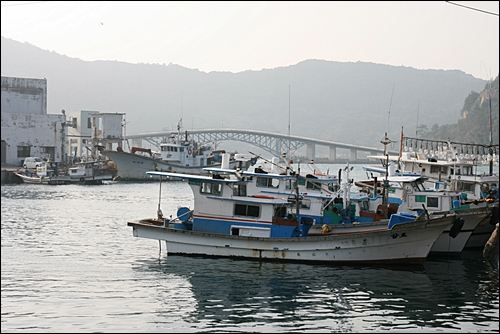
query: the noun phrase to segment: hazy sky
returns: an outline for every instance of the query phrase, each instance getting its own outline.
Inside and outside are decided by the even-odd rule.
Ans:
[[[486,1],[350,2],[161,2],[97,1],[93,2],[75,1],[1,1],[1,36],[21,42],[26,42],[40,48],[83,60],[116,60],[130,63],[175,64],[205,72],[216,71],[237,72],[294,65],[309,58],[343,62],[368,62],[425,69],[460,70],[482,79],[496,78],[499,73],[499,1]]]

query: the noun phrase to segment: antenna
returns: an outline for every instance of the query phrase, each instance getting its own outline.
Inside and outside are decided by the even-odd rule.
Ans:
[[[388,125],[387,132],[389,132],[389,126],[390,114],[392,103],[393,94],[394,90],[394,83],[393,86],[391,96],[389,109],[388,116]]]
[[[419,110],[419,102],[418,100],[417,115],[417,117],[416,130],[415,132],[417,133],[415,135],[417,139],[418,137],[418,126]]]
[[[288,127],[288,145],[287,154],[287,158],[289,161],[291,157],[290,156],[290,84],[289,86],[289,110]]]

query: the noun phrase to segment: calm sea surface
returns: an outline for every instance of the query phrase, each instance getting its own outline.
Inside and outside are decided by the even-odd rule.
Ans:
[[[1,332],[275,332],[440,332],[499,333],[499,274],[483,259],[481,251],[467,251],[458,258],[429,258],[423,266],[340,266],[274,263],[238,260],[167,256],[164,243],[160,247],[158,241],[133,237],[127,221],[156,216],[160,192],[157,182],[147,183],[111,182],[98,186],[63,185],[55,186],[33,185],[1,185]],[[175,215],[178,206],[193,206],[191,190],[185,183],[172,181],[162,183],[161,208],[165,215]],[[360,165],[354,165],[352,176],[363,175]],[[331,174],[345,166],[330,165]]]

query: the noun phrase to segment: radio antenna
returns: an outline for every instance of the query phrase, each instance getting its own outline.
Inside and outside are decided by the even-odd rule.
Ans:
[[[388,123],[387,134],[389,131],[389,126],[390,114],[392,103],[393,94],[394,90],[394,83],[393,86],[391,96],[389,109],[388,116]]]

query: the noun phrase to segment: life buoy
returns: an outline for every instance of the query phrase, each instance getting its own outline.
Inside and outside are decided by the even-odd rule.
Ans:
[[[188,149],[188,154],[191,155],[192,154],[192,150],[190,149]]]

